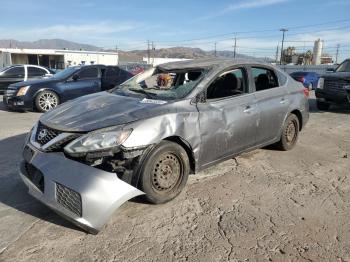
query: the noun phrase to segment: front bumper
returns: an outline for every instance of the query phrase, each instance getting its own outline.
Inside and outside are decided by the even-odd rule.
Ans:
[[[340,104],[349,104],[350,102],[350,90],[339,90],[335,91],[324,89],[316,89],[315,95],[316,95],[317,100],[325,102]]]
[[[91,233],[97,233],[103,226],[114,211],[125,202],[136,196],[144,194],[143,192],[121,180],[114,173],[110,173],[66,158],[63,153],[45,153],[38,150],[29,143],[24,148],[23,155],[25,160],[20,163],[20,176],[29,189],[29,193],[43,203],[61,215],[85,230]]]
[[[5,93],[3,97],[3,101],[4,105],[10,108],[24,110],[32,110],[33,108],[33,101],[32,101],[28,99],[24,96],[9,96]]]

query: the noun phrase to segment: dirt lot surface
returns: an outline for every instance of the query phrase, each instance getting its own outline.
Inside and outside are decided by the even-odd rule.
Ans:
[[[225,162],[191,178],[185,191],[176,199],[166,204],[157,206],[131,201],[123,205],[111,218],[103,230],[97,235],[88,235],[64,220],[28,195],[16,172],[16,167],[25,133],[40,115],[36,113],[11,113],[0,109],[0,261],[262,261],[350,261],[350,109],[334,109],[329,112],[320,112],[315,109],[312,99],[310,121],[302,133],[298,144],[294,150],[287,152],[281,152],[268,149],[257,150]]]

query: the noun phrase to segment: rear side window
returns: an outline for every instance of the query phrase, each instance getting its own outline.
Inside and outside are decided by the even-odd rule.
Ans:
[[[256,90],[256,91],[260,91],[269,89],[274,88],[279,86],[278,81],[278,79],[274,71],[270,69],[259,67],[252,67],[252,74],[254,79]]]
[[[97,78],[98,76],[98,68],[91,67],[89,68],[83,69],[79,72],[78,76],[79,74],[79,79],[80,79]]]
[[[22,66],[17,66],[19,67],[15,67],[11,68],[4,72],[3,76],[11,78],[23,78],[25,74],[24,71],[24,67]]]
[[[27,67],[28,72],[28,76],[31,77],[39,76],[43,76],[48,73],[44,70],[40,68],[34,67]]]

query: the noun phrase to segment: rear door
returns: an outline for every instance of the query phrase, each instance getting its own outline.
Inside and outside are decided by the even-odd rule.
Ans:
[[[64,91],[66,99],[73,99],[85,95],[95,93],[101,91],[101,81],[99,68],[94,66],[90,66],[85,68],[80,69],[75,75],[77,75],[77,80],[72,77],[66,81],[63,85],[64,85]]]
[[[257,144],[263,144],[273,140],[277,139],[284,121],[285,117],[288,112],[290,102],[288,99],[288,93],[285,85],[280,85],[276,72],[273,68],[261,66],[251,67],[250,74],[255,87],[254,93],[260,113],[260,118],[257,135]]]
[[[6,90],[9,85],[13,83],[20,82],[25,80],[25,73],[24,66],[15,66],[3,71],[0,75],[0,91],[2,91]]]
[[[240,152],[255,145],[257,128],[256,127],[259,116],[254,94],[250,93],[246,68],[240,67],[222,73],[209,85],[206,91],[207,97],[206,102],[197,104],[199,115],[201,141],[200,164],[203,167],[207,166],[216,161]]]

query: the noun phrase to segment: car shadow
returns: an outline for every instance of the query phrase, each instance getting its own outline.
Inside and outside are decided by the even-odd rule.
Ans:
[[[322,113],[329,112],[327,113],[345,114],[350,114],[350,105],[331,105],[331,107],[327,110],[321,110],[317,109],[316,103],[316,99],[314,98],[309,98],[309,107],[310,113]]]
[[[40,219],[54,224],[75,230],[85,232],[78,227],[62,218],[47,207],[28,194],[28,189],[22,181],[18,173],[18,165],[21,158],[21,152],[26,134],[22,134],[0,140],[0,171],[1,169],[0,178],[0,203],[16,210]]]

